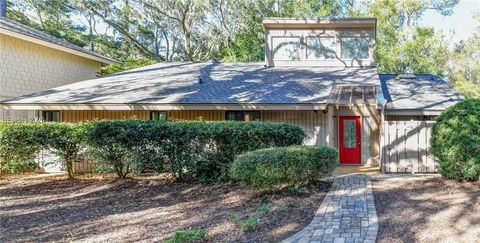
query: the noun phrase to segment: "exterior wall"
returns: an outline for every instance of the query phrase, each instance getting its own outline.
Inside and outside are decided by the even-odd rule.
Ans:
[[[382,156],[382,171],[386,173],[430,173],[437,172],[437,159],[431,154],[430,147],[431,130],[435,122],[433,121],[385,121],[383,127],[384,133],[381,140]]]
[[[379,125],[380,121],[378,111],[373,107],[336,107],[332,109],[333,111],[333,146],[338,148],[338,116],[358,116],[362,117],[362,160],[364,164],[376,165],[378,162],[380,145],[379,132]],[[305,145],[329,145],[327,137],[329,133],[328,119],[329,115],[321,111],[273,111],[260,111],[261,121],[284,122],[297,125],[305,129],[307,136],[305,140]],[[116,119],[127,119],[131,118],[138,119],[150,119],[150,112],[142,110],[114,111],[96,110],[66,110],[60,112],[61,121],[75,123],[89,120]],[[174,110],[166,112],[169,119],[190,120],[226,120],[225,111],[219,110]]]
[[[16,38],[1,34],[0,36],[0,99],[4,99],[19,96],[75,82],[94,78],[101,67],[100,62],[81,57]],[[36,113],[31,111],[27,112],[23,111],[5,111],[0,106],[0,118],[17,117],[21,117],[25,118]]]
[[[375,66],[375,55],[374,50],[376,33],[374,28],[353,28],[349,29],[343,28],[334,28],[336,29],[328,28],[321,29],[299,28],[293,29],[266,29],[265,39],[266,41],[265,49],[266,61],[268,66],[349,66]],[[320,60],[306,60],[307,51],[306,44],[306,37],[331,37],[335,38],[336,48],[335,46],[336,58],[334,59]],[[369,37],[369,59],[353,60],[341,59],[341,51],[340,38],[343,37]],[[273,38],[277,37],[296,37],[300,38],[301,48],[300,60],[273,60],[272,50],[273,46]]]

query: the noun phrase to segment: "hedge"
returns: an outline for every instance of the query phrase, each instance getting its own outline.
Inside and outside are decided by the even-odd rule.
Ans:
[[[438,158],[438,169],[439,173],[448,178],[458,180],[478,180],[480,173],[480,100],[466,100],[455,105],[447,109],[436,119],[437,121],[432,129],[431,146],[431,151],[434,156]]]
[[[222,122],[188,121],[165,122],[134,120],[117,120],[115,121],[96,121],[80,125],[83,136],[83,140],[91,152],[90,156],[94,159],[109,163],[114,167],[118,175],[123,178],[132,170],[140,172],[147,169],[158,171],[169,170],[180,180],[198,179],[202,181],[222,181],[228,179],[230,166],[237,155],[247,151],[276,146],[300,145],[306,135],[302,129],[293,125],[278,123],[220,121]]]
[[[245,153],[236,158],[231,168],[231,179],[242,182],[254,188],[254,189],[271,191],[279,189],[285,186],[291,188],[297,188],[307,184],[332,172],[338,163],[338,154],[337,150],[331,147],[321,146],[292,146],[286,147],[268,148]]]
[[[59,157],[62,164],[68,173],[69,178],[73,178],[74,174],[72,163],[78,159],[78,153],[80,149],[80,139],[78,135],[78,130],[74,126],[63,123],[54,123],[50,122],[42,123],[11,122],[1,122],[0,127],[0,171],[19,172],[28,171],[28,168],[34,169],[38,166],[35,160],[41,150],[49,150],[53,152]]]

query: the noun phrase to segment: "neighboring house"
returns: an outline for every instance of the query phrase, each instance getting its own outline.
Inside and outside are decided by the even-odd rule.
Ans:
[[[104,57],[63,40],[49,35],[42,32],[2,17],[0,17],[0,101],[6,99],[80,81],[95,78],[97,73],[103,65],[114,63],[111,59]],[[17,119],[25,119],[39,117],[38,109],[29,111],[17,111],[5,110],[0,107],[0,120]]]
[[[58,121],[75,122],[96,119],[123,119],[127,118],[150,119],[184,119],[264,121],[286,122],[302,126],[307,132],[306,145],[322,144],[339,148],[341,164],[379,164],[381,147],[383,119],[397,121],[410,120],[431,120],[447,107],[462,99],[444,80],[432,75],[379,75],[375,66],[375,52],[376,20],[371,18],[359,19],[335,19],[331,18],[297,19],[274,18],[263,20],[266,31],[266,63],[220,63],[216,62],[200,63],[160,63],[102,78],[89,80],[15,98],[4,102],[5,106],[11,109],[38,109],[55,113]]]

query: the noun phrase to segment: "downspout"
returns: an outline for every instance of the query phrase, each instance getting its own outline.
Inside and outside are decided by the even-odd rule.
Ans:
[[[7,5],[6,0],[0,0],[0,17],[4,17],[5,19],[6,15],[6,7],[7,9],[6,3]]]
[[[379,137],[379,142],[380,140],[379,147],[380,145],[379,152],[379,163],[381,168],[381,172],[384,173],[383,154],[382,138],[385,132],[384,132],[385,112],[385,107],[387,103],[387,101],[384,96],[383,93],[383,89],[382,91],[381,86],[375,86],[375,90],[376,96],[377,107],[380,107],[381,113],[381,117]]]

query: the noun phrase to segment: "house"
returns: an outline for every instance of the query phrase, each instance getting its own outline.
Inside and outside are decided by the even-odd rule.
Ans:
[[[126,118],[149,119],[184,119],[262,121],[286,122],[302,126],[307,133],[306,145],[323,144],[339,148],[341,164],[356,164],[379,165],[382,151],[387,151],[381,143],[384,121],[430,120],[447,107],[462,99],[445,81],[433,75],[399,75],[379,74],[375,66],[375,51],[376,19],[368,18],[323,18],[301,19],[271,18],[263,21],[265,29],[265,63],[230,63],[208,62],[159,63],[102,78],[83,81],[14,98],[3,102],[8,109],[33,109],[49,112],[59,121],[78,122],[95,119],[122,119]],[[397,170],[391,172],[402,172],[403,168]]]
[[[63,40],[26,26],[4,18],[0,16],[0,101],[6,99],[84,80],[95,78],[97,73],[103,65],[114,63],[114,61]],[[0,120],[5,119],[22,119],[33,118],[41,116],[36,110],[26,111],[17,111],[5,110],[0,107]]]

